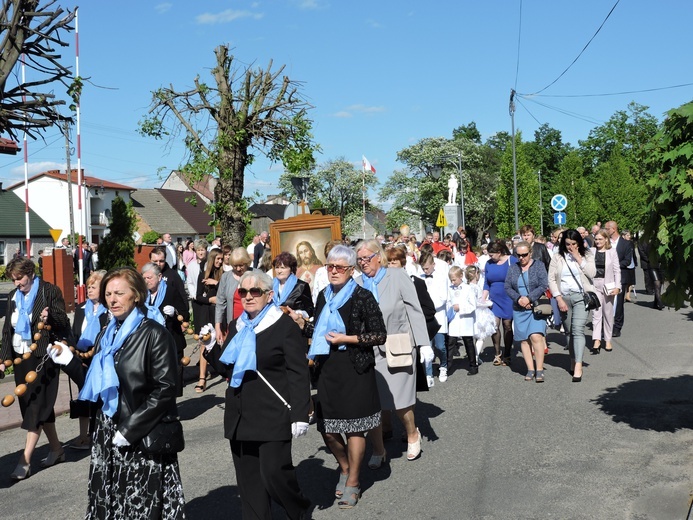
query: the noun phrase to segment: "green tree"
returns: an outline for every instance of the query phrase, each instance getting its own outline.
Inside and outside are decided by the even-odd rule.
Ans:
[[[104,237],[99,246],[98,252],[99,258],[99,269],[109,270],[118,267],[128,266],[136,267],[134,259],[135,242],[133,236],[136,226],[136,220],[134,212],[132,208],[132,203],[126,204],[122,198],[118,196],[113,200],[111,208],[112,219],[109,228],[109,233]]]
[[[363,215],[363,192],[378,185],[377,177],[370,171],[365,172],[355,166],[344,157],[326,161],[308,175],[308,199],[312,207],[324,208],[329,214],[341,217],[342,230],[345,234],[352,235],[360,232]],[[290,182],[291,172],[287,172],[281,175],[279,182],[279,187],[286,196],[294,193]],[[370,209],[373,205],[366,199],[366,210]]]
[[[665,279],[670,282],[663,297],[665,302],[680,308],[686,300],[690,302],[693,297],[693,103],[692,101],[668,112],[667,116],[650,149],[651,155],[650,165],[654,173],[648,181],[648,216],[644,240],[652,240],[653,246],[651,254],[658,255]]]
[[[596,182],[594,181],[595,198],[599,205],[599,216],[602,220],[613,220],[617,222],[620,229],[629,229],[634,232],[641,229],[644,223],[646,194],[645,186],[634,178],[625,158],[621,154],[619,147],[615,147],[610,158],[598,166],[595,173]]]
[[[598,209],[598,204],[593,193],[592,187],[584,174],[584,166],[577,151],[572,151],[566,155],[560,163],[558,172],[546,191],[550,193],[549,198],[558,193],[565,195],[568,201],[568,205],[565,211],[567,219],[566,225],[573,228],[583,226],[589,229],[599,216],[604,217]],[[602,186],[597,186],[598,191],[602,192]],[[549,210],[553,211],[548,202]]]
[[[310,107],[301,94],[297,83],[282,75],[284,66],[275,71],[271,60],[265,69],[238,66],[229,52],[228,46],[222,45],[215,49],[216,65],[212,70],[214,87],[200,81],[199,76],[194,80],[194,88],[181,92],[176,91],[171,87],[154,91],[149,114],[140,124],[140,132],[150,137],[174,139],[183,131],[187,152],[187,164],[181,167],[191,181],[197,181],[208,175],[214,175],[218,180],[214,193],[215,200],[208,210],[216,216],[221,227],[224,242],[234,247],[243,244],[248,222],[247,202],[243,197],[245,168],[253,162],[255,150],[262,153],[273,161],[282,161],[288,170],[299,171],[312,162],[312,145],[307,111]]]
[[[536,229],[540,229],[539,192],[538,176],[528,162],[526,155],[526,148],[522,141],[521,133],[516,133],[516,162],[518,205],[518,218],[520,226],[527,224],[531,225]],[[515,212],[513,170],[512,149],[509,145],[504,152],[501,168],[499,185],[497,192],[496,212],[495,221],[499,237],[510,237],[516,233],[514,216]]]
[[[473,121],[467,125],[463,125],[453,130],[453,141],[461,137],[467,139],[472,142],[476,144],[481,144],[481,134],[477,128],[476,123]]]

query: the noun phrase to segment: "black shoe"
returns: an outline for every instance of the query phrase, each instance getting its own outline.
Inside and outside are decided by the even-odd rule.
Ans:
[[[577,377],[573,375],[572,380],[573,383],[577,383],[581,382],[582,378],[582,375]]]
[[[614,329],[612,333],[612,337],[620,337],[621,335],[621,330],[619,329]]]
[[[467,375],[469,375],[469,376],[478,374],[479,370],[478,367],[470,367]]]
[[[653,304],[653,308],[662,311],[666,306],[660,302],[656,302]]]

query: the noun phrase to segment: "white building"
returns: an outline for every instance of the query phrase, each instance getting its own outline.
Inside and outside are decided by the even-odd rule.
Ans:
[[[78,186],[78,177],[77,170],[72,170],[71,175],[74,231],[87,237],[89,241],[98,244],[105,235],[110,222],[112,201],[119,195],[127,204],[130,200],[130,194],[135,188],[90,176],[83,176],[81,190]],[[56,170],[50,170],[29,178],[29,207],[54,229],[62,230],[58,243],[70,234],[70,226],[69,195],[67,175]],[[21,182],[6,188],[24,200],[24,183]],[[81,214],[79,208],[79,199],[81,195]]]

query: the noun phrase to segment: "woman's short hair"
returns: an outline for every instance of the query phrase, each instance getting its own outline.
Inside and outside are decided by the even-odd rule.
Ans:
[[[296,274],[298,265],[296,257],[292,254],[288,252],[284,251],[276,256],[272,261],[272,267],[275,268],[279,266],[282,266],[290,268],[292,274]]]
[[[246,248],[241,247],[237,247],[231,251],[230,262],[231,265],[237,265],[244,264],[249,266],[252,262]]]
[[[576,242],[578,249],[579,254],[584,257],[585,253],[585,249],[584,240],[581,234],[575,229],[567,229],[563,231],[561,239],[559,243],[559,252],[564,258],[568,252],[566,245],[566,240],[571,240]]]
[[[35,273],[35,265],[31,259],[23,257],[21,258],[16,258],[12,260],[7,264],[6,271],[6,275],[9,277],[20,277],[27,276],[31,278]]]
[[[343,245],[342,241],[336,240],[331,240],[326,243],[324,247],[324,255],[326,259],[331,249],[338,245]]]
[[[528,242],[523,240],[515,244],[515,252],[518,248],[523,247],[527,248],[529,253],[531,254],[532,252],[532,245]]]
[[[96,271],[92,271],[90,275],[87,279],[85,283],[87,286],[96,283],[97,279],[99,284],[100,284],[103,278],[107,273],[107,271],[105,270],[94,270]]]
[[[336,260],[342,260],[346,262],[350,266],[356,266],[356,252],[351,248],[347,246],[343,245],[337,245],[332,248],[328,254],[327,259],[328,262],[332,262]]]
[[[107,272],[102,281],[100,288],[100,294],[99,299],[100,303],[108,307],[105,295],[107,285],[112,280],[116,278],[120,278],[124,280],[135,294],[135,304],[142,310],[144,310],[148,295],[148,290],[145,282],[142,276],[137,270],[132,267],[123,267],[115,268]]]
[[[489,244],[487,251],[490,254],[495,253],[499,253],[503,255],[510,255],[509,250],[505,242],[497,239]]]
[[[406,246],[402,247],[398,246],[389,249],[385,252],[389,262],[398,261],[402,267],[406,266],[406,249],[405,251]]]
[[[381,266],[386,267],[388,262],[387,258],[383,249],[381,245],[377,240],[373,239],[360,240],[356,245],[355,252],[358,254],[359,251],[363,249],[367,249],[374,253],[379,254],[380,262]]]
[[[241,287],[244,281],[251,278],[255,280],[256,286],[266,291],[273,289],[273,281],[271,277],[267,274],[259,270],[254,270],[250,271],[246,271],[240,278],[239,281],[238,286]]]
[[[195,241],[195,250],[202,249],[200,248],[208,249],[209,245],[209,243],[204,239],[199,239]]]
[[[602,228],[597,231],[596,235],[602,236],[605,240],[605,244],[604,249],[611,249],[612,247],[611,241],[608,232],[604,229]]]
[[[479,269],[476,265],[470,265],[466,267],[465,272],[465,276],[468,282],[472,282],[476,279],[479,274],[480,270]]]
[[[148,262],[142,266],[141,271],[142,274],[151,271],[157,276],[161,274],[161,270],[157,264],[150,262]]]
[[[532,235],[536,235],[535,228],[531,225],[524,225],[520,228],[519,232],[521,236],[522,235],[528,232],[534,234]]]

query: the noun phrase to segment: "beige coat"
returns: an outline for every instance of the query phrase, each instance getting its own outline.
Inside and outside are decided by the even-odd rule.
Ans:
[[[584,291],[594,291],[594,287],[592,283],[592,279],[596,273],[595,259],[591,252],[587,249],[582,265],[578,267],[578,271],[573,273],[580,283]],[[566,262],[565,258],[561,254],[557,253],[552,257],[548,270],[549,287],[553,296],[562,295],[560,287],[562,273]]]

